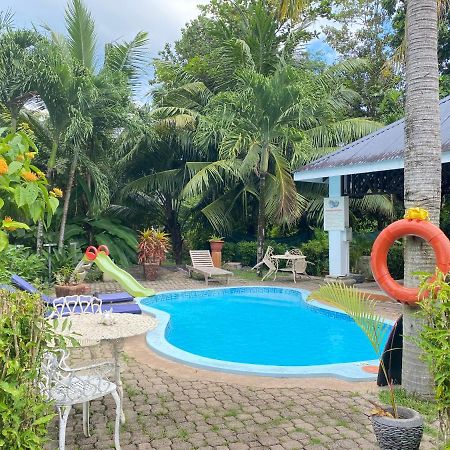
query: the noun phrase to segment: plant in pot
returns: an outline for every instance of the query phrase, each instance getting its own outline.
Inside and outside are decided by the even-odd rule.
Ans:
[[[211,251],[212,252],[221,252],[224,244],[224,238],[216,235],[212,235],[209,240]]]
[[[54,273],[55,283],[55,289],[56,297],[61,297],[73,295],[80,295],[89,293],[89,287],[87,284],[81,283],[78,274],[74,274],[74,269],[70,266],[63,266]]]
[[[140,232],[139,236],[138,251],[138,261],[143,267],[145,279],[151,281],[156,280],[160,264],[166,259],[166,255],[170,248],[169,238],[167,233],[153,228],[148,228]]]
[[[379,365],[388,383],[390,404],[381,406],[371,401],[375,407],[371,412],[371,420],[378,443],[381,449],[391,449],[414,450],[419,449],[423,433],[423,418],[417,411],[405,407],[397,406],[393,382],[383,361],[384,346],[390,327],[375,311],[375,301],[368,295],[351,287],[338,283],[328,283],[310,294],[308,300],[320,300],[343,311],[350,316],[364,333],[372,346],[379,360]]]

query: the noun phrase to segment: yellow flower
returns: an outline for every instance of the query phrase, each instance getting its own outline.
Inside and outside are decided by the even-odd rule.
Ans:
[[[0,158],[0,175],[3,175],[7,173],[8,171],[8,165],[5,159],[4,158]]]
[[[34,173],[30,171],[23,171],[21,175],[24,180],[30,182],[36,181],[38,180],[38,176]]]
[[[36,156],[36,152],[26,152],[25,155],[27,158],[32,159]]]
[[[17,162],[18,161],[24,161],[25,158],[24,155],[20,154],[16,157]]]
[[[13,220],[10,216],[6,216],[3,221],[3,227],[4,227],[9,231],[13,231],[17,229],[16,227],[7,226],[7,224],[12,223],[13,221]]]
[[[53,194],[54,197],[61,198],[63,197],[63,192],[60,188],[56,187],[54,187],[51,192],[50,194]]]

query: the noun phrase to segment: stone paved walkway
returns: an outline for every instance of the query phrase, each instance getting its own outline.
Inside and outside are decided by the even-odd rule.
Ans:
[[[169,450],[198,449],[238,450],[253,449],[271,449],[275,450],[292,449],[359,449],[368,450],[377,448],[369,420],[366,414],[370,409],[368,399],[377,400],[376,393],[355,392],[360,390],[357,383],[346,390],[321,388],[319,379],[315,389],[297,379],[294,385],[287,386],[276,379],[263,379],[247,383],[242,378],[233,383],[233,375],[221,376],[205,371],[209,376],[199,376],[194,369],[175,363],[158,369],[154,358],[136,360],[125,355],[123,378],[125,390],[124,407],[127,420],[121,431],[121,444],[123,450],[165,449]],[[67,450],[108,449],[113,448],[113,432],[114,404],[111,396],[105,399],[92,402],[91,411],[92,436],[86,439],[82,432],[82,415],[79,407],[70,415],[67,432]],[[197,288],[204,288],[204,283],[189,279],[180,272],[168,272],[158,282],[145,284],[161,290]],[[390,318],[399,314],[399,308],[395,303],[383,302],[381,308]],[[51,426],[51,440],[45,448],[57,449],[57,431],[56,422]],[[421,450],[435,448],[429,436],[425,436]],[[116,283],[102,283],[95,286],[105,290],[116,290]],[[297,287],[312,289],[317,281],[297,283]],[[78,349],[74,359],[85,358],[82,349]],[[236,280],[233,284],[256,284]],[[292,282],[280,282],[276,284],[294,286]],[[128,348],[135,348],[132,341]]]

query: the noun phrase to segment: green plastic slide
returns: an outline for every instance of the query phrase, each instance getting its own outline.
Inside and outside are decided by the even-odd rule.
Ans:
[[[134,297],[147,297],[155,295],[155,290],[143,287],[140,283],[127,272],[116,265],[105,253],[99,252],[94,261],[97,266],[102,272],[107,274],[117,281],[124,290]]]

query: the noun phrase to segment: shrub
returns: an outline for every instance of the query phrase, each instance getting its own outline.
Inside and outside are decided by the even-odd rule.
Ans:
[[[222,252],[223,260],[226,261],[235,261],[239,262],[244,266],[253,267],[257,261],[257,241],[242,241],[237,243],[229,243],[225,242]],[[266,240],[264,250],[266,250],[268,246],[272,246],[275,254],[282,254],[289,249],[288,245],[275,242],[271,240]]]
[[[46,349],[46,342],[50,342],[54,337],[52,325],[44,318],[43,303],[38,295],[33,295],[23,292],[11,293],[0,289],[0,448],[11,450],[35,449],[42,448],[45,441],[47,424],[54,417],[52,405],[46,401],[41,394],[36,383],[43,353]]]
[[[236,260],[237,248],[238,244],[229,242],[225,242],[225,243],[222,250],[222,260],[225,262],[235,261]]]
[[[310,274],[319,276],[328,271],[329,260],[329,256],[328,252],[329,250],[328,237],[326,232],[319,229],[314,229],[314,239],[304,243],[301,247],[302,252],[306,255],[306,260],[314,264],[308,265],[307,272]]]
[[[391,248],[388,253],[388,259],[387,257],[389,271],[394,279],[403,279],[404,275],[404,270],[403,247],[403,242],[396,242]]]
[[[446,275],[437,271],[433,280],[429,278],[431,274],[422,274],[421,293],[424,297],[419,303],[425,323],[420,333],[418,343],[423,351],[422,356],[427,362],[434,379],[435,398],[439,416],[440,427],[444,443],[444,448],[448,449],[450,445],[450,369],[449,346],[450,312],[450,285]]]
[[[9,283],[12,274],[16,274],[27,280],[32,281],[37,280],[42,281],[46,274],[46,262],[44,257],[36,254],[34,251],[29,248],[18,248],[14,246],[9,246],[2,254],[0,260],[0,283],[5,284]]]

